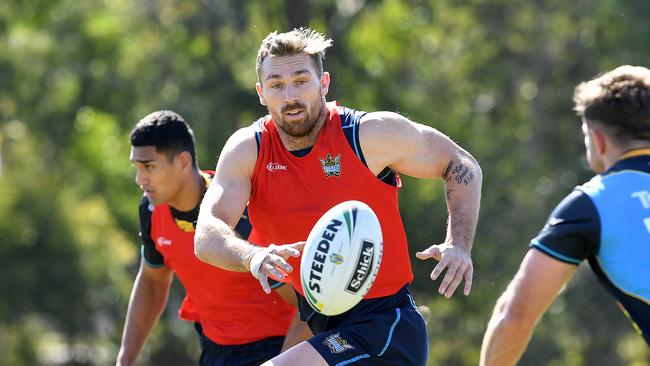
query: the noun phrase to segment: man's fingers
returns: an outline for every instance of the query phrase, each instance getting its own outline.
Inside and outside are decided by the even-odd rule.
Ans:
[[[271,253],[268,257],[268,263],[272,266],[280,269],[288,273],[292,272],[293,269],[291,265],[288,263],[286,261],[282,256],[275,254]]]
[[[439,262],[434,268],[432,272],[431,273],[431,279],[435,281],[439,277],[442,272],[446,267],[446,262]]]
[[[445,295],[446,297],[446,294],[455,277],[458,270],[458,264],[454,262],[451,262],[448,266],[444,277],[439,287],[438,291],[441,295]]]
[[[264,275],[262,275],[261,277],[260,275],[259,281],[262,286],[263,289],[266,294],[270,294],[271,293],[271,289],[269,284],[268,281],[268,277]]]
[[[418,259],[425,260],[431,258],[433,258],[437,260],[440,260],[441,256],[441,252],[439,246],[435,245],[415,254]]]
[[[303,250],[306,243],[305,241],[301,241],[301,242],[294,243],[287,246],[298,251],[298,254],[295,256],[299,256],[301,251]]]
[[[273,244],[269,246],[272,252],[286,259],[289,257],[299,257],[303,248],[304,248],[305,242],[298,242],[296,243],[277,246]]]
[[[286,258],[291,257],[296,257],[300,256],[300,251],[297,249],[288,246],[280,249],[276,249],[276,253],[286,259]]]
[[[452,281],[447,289],[444,294],[446,298],[450,298],[453,294],[460,284],[464,277],[463,274],[464,272],[461,270],[457,270]]]
[[[466,270],[464,275],[465,281],[464,291],[464,295],[467,296],[469,295],[471,290],[473,277],[473,267],[471,266]]]
[[[271,268],[270,273],[270,275],[278,279],[279,280],[285,280],[283,279],[287,276],[282,272],[280,271],[276,268]]]

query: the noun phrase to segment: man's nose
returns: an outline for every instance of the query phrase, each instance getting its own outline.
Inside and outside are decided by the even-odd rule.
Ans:
[[[287,85],[285,89],[285,102],[295,102],[297,99],[297,92],[296,88],[291,85]],[[290,104],[292,103],[287,103]]]
[[[136,169],[135,179],[135,183],[139,186],[142,187],[146,181],[145,176],[141,169]]]

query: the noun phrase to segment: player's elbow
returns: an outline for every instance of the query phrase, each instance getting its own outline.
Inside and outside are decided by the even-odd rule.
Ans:
[[[476,182],[481,183],[483,179],[483,175],[481,167],[477,160],[468,152],[465,151],[466,156],[465,157],[467,164],[471,167],[472,173]]]
[[[207,232],[206,228],[202,225],[200,219],[197,223],[194,238],[194,253],[196,257],[200,260],[204,262],[208,262],[209,258],[209,253],[207,244],[208,238]]]
[[[496,326],[502,329],[507,329],[511,332],[522,334],[530,334],[536,323],[538,316],[531,311],[531,307],[526,303],[510,296],[508,292],[505,292],[497,302],[492,318],[491,323]]]

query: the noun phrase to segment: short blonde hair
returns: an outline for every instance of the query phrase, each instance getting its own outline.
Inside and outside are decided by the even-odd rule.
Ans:
[[[576,113],[588,123],[597,123],[607,127],[613,136],[621,141],[638,140],[650,140],[650,70],[644,67],[624,65],[608,72],[594,79],[580,84],[575,88],[574,99]]]
[[[262,42],[258,51],[256,62],[256,70],[259,80],[260,74],[260,69],[263,62],[267,57],[286,56],[300,54],[304,54],[311,57],[317,70],[319,77],[323,72],[323,61],[325,57],[325,51],[332,45],[333,41],[327,38],[322,34],[309,28],[298,28],[288,32],[280,33],[274,32],[270,33]]]

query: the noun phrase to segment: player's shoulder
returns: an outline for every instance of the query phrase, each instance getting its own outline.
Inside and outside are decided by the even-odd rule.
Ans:
[[[407,118],[395,112],[383,111],[366,112],[359,120],[359,130],[364,139],[373,139],[378,138],[382,139],[385,137],[396,134],[410,122]]]
[[[150,222],[151,222],[152,215],[153,213],[154,207],[150,202],[147,196],[143,195],[140,200],[139,205],[139,217],[141,224],[146,224]]]
[[[234,144],[238,146],[244,144],[255,143],[255,134],[262,126],[256,122],[252,124],[238,129],[230,136],[228,142]]]
[[[256,133],[256,126],[254,124],[240,128],[232,134],[224,146],[222,154],[233,154],[238,159],[242,159],[249,157],[256,156],[257,152]]]
[[[149,214],[153,211],[154,207],[153,206],[146,195],[143,195],[140,200],[139,205],[139,211],[142,213],[149,212]]]
[[[567,211],[571,212],[576,211],[583,211],[589,210],[593,208],[593,204],[592,200],[590,196],[585,190],[586,185],[577,186],[570,192],[560,201],[556,207],[556,211]]]
[[[405,148],[409,146],[410,140],[414,132],[414,124],[406,117],[398,113],[386,111],[367,112],[359,121],[359,138],[364,151],[371,155],[377,148],[383,154],[387,153],[388,146],[402,146]]]
[[[576,187],[557,204],[551,213],[542,231],[556,231],[564,233],[568,228],[571,230],[585,230],[589,232],[596,232],[600,224],[600,219],[597,207],[591,196],[583,190],[584,185]]]
[[[226,176],[231,176],[235,175],[248,176],[252,173],[257,160],[258,150],[254,129],[252,125],[240,128],[231,135],[223,147],[219,156],[215,176],[217,180]]]

